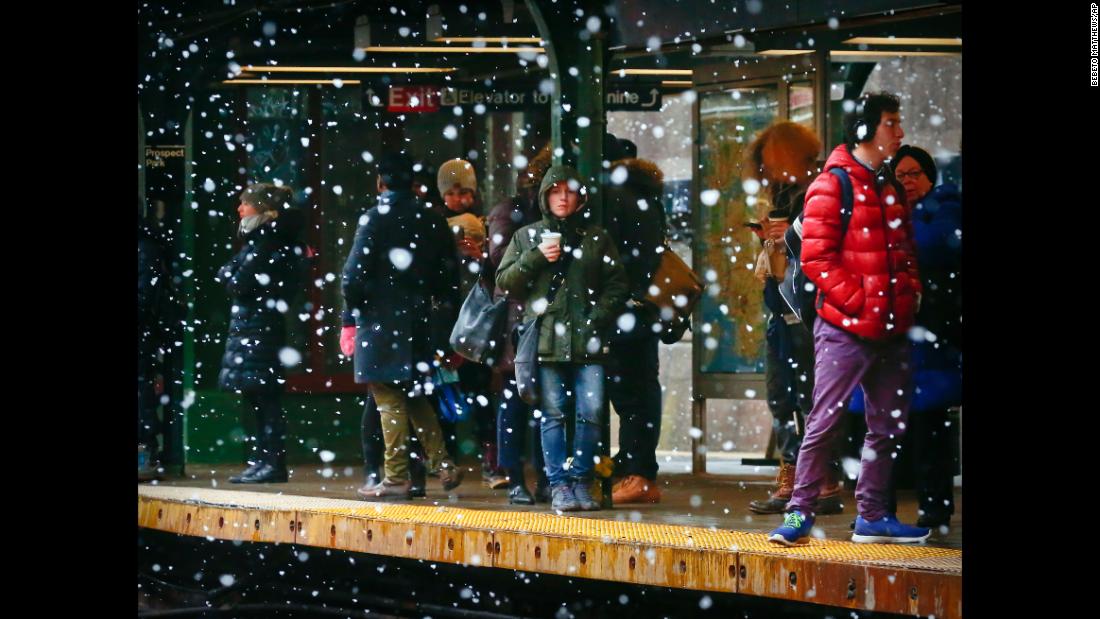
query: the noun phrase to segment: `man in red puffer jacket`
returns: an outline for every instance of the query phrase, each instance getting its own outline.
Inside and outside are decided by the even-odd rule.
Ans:
[[[845,412],[844,403],[858,383],[866,395],[866,434],[856,495],[858,513],[853,541],[888,543],[920,542],[927,538],[930,530],[901,524],[888,510],[888,491],[894,452],[904,432],[911,396],[911,372],[907,334],[914,321],[921,293],[909,210],[887,164],[902,144],[898,97],[882,93],[862,96],[854,111],[845,116],[846,143],[837,147],[827,159],[824,172],[808,187],[805,200],[801,256],[803,272],[817,286],[817,319],[814,324],[815,382],[812,407],[797,462],[795,485],[784,522],[768,539],[786,545],[805,543],[813,526],[814,504],[827,471],[831,448]],[[852,215],[845,235],[841,235],[842,184],[832,168],[844,168],[852,186]]]

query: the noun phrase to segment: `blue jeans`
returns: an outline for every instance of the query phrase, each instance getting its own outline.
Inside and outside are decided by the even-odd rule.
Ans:
[[[541,391],[541,432],[546,474],[551,486],[575,482],[590,483],[593,478],[594,458],[600,445],[601,424],[603,419],[604,383],[604,367],[598,364],[540,363],[538,380]],[[573,434],[573,462],[570,470],[563,467],[568,456],[565,420],[566,411],[575,410],[575,430]]]
[[[518,468],[522,473],[522,458],[527,437],[531,438],[533,459],[532,464],[537,468],[543,467],[537,421],[532,415],[532,408],[519,396],[513,373],[509,372],[502,375],[505,393],[500,393],[497,414],[497,430],[498,466],[512,476]]]

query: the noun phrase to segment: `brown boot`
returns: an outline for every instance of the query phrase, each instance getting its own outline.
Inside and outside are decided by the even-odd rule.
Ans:
[[[824,515],[841,513],[843,510],[843,504],[841,501],[841,491],[842,487],[840,482],[838,473],[830,469],[826,476],[825,484],[820,493],[817,499],[815,510],[815,515]]]
[[[661,493],[655,482],[651,482],[644,477],[636,475],[629,475],[621,481],[617,488],[613,488],[612,499],[613,504],[660,503]]]
[[[774,514],[783,513],[787,504],[792,497],[795,479],[795,464],[782,463],[777,474],[776,483],[777,487],[767,500],[755,500],[750,503],[749,509],[755,513],[762,514]]]

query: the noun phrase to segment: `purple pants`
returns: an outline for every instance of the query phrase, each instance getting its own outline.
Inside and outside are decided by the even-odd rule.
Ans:
[[[860,339],[818,317],[814,324],[815,380],[812,409],[806,421],[806,429],[797,461],[795,487],[786,511],[800,511],[805,514],[812,513],[833,454],[831,450],[847,410],[844,404],[858,384],[862,386],[865,396],[866,423],[868,430],[862,451],[861,471],[856,488],[857,511],[866,520],[877,520],[887,513],[889,483],[896,446],[904,434],[911,398],[910,345],[906,338],[871,343]]]

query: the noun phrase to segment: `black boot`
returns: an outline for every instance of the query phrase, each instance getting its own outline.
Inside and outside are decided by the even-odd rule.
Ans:
[[[288,474],[286,466],[285,433],[285,420],[282,416],[282,410],[268,412],[264,421],[261,432],[262,440],[260,446],[260,450],[263,455],[261,466],[249,475],[242,475],[238,483],[284,483],[288,481]]]
[[[246,397],[252,416],[256,423],[256,431],[252,438],[251,450],[248,459],[249,466],[241,472],[228,478],[231,483],[244,483],[243,479],[254,475],[264,465],[265,425],[265,410],[254,397]]]
[[[517,485],[514,485],[510,488],[508,498],[509,504],[518,505],[535,505],[535,497],[530,494],[530,493],[522,483]]]
[[[422,498],[426,497],[426,483],[427,471],[423,461],[421,458],[410,457],[409,468],[410,481],[409,492],[409,496],[413,498]]]
[[[243,483],[244,478],[254,475],[258,470],[264,466],[264,464],[261,460],[256,459],[242,472],[232,476],[228,479],[232,483]]]
[[[942,526],[949,526],[951,517],[949,514],[939,513],[924,513],[919,516],[917,520],[917,526],[924,528],[938,528]]]
[[[541,467],[536,468],[536,487],[534,495],[536,500],[543,503],[551,503],[551,490],[549,482],[545,472],[545,469]]]
[[[266,452],[259,468],[250,474],[241,476],[239,483],[284,483],[288,481],[288,474],[286,466],[286,453],[282,434],[267,433],[262,449]]]
[[[272,464],[264,463],[262,466],[250,475],[242,475],[240,479],[237,483],[244,483],[248,484],[255,483],[284,483],[288,481],[288,473],[285,464]]]
[[[509,470],[507,478],[509,485],[509,491],[508,496],[509,504],[520,505],[535,505],[535,497],[525,488],[525,473],[522,465],[519,465]]]
[[[551,503],[551,489],[548,482],[544,482],[542,477],[539,478],[534,495],[537,502],[546,503]]]

